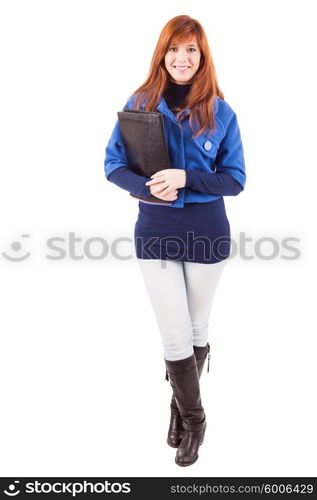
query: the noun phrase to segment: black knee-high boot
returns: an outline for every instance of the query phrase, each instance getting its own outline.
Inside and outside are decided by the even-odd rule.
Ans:
[[[179,466],[187,466],[193,464],[198,458],[198,450],[203,441],[206,427],[206,418],[201,401],[198,369],[195,354],[193,354],[189,357],[181,360],[169,361],[165,359],[166,369],[176,402],[183,422],[183,426],[185,430],[183,438],[177,450],[175,461]]]
[[[173,394],[172,396],[170,406],[171,411],[170,422],[168,431],[167,442],[171,447],[177,447],[179,446],[184,435],[185,429],[184,430],[182,419]],[[196,359],[197,366],[199,377],[201,376],[206,358],[208,353],[208,361],[207,370],[209,373],[210,351],[210,346],[207,341],[207,345],[203,347],[197,346],[193,346]],[[166,380],[168,380],[168,374],[166,370]]]

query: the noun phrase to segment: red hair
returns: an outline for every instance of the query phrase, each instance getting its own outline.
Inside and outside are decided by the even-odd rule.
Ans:
[[[179,114],[185,109],[190,108],[189,121],[192,131],[195,132],[194,127],[194,121],[198,123],[198,129],[192,138],[196,137],[208,129],[212,132],[215,124],[214,119],[214,102],[217,96],[224,100],[224,96],[218,85],[216,74],[206,35],[202,26],[197,20],[185,15],[180,15],[171,19],[163,28],[153,54],[149,72],[146,81],[129,97],[136,96],[135,103],[135,109],[139,109],[143,102],[145,111],[155,111],[162,95],[165,91],[171,78],[165,66],[165,56],[171,45],[188,41],[193,38],[195,38],[201,52],[200,65],[193,78],[190,90],[183,108],[176,108],[177,113],[176,117],[179,123],[184,119],[186,115],[184,115],[179,118]]]

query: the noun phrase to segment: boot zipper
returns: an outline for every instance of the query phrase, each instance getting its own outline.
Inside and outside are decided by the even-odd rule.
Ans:
[[[210,357],[211,357],[210,352],[210,346],[208,342],[208,349],[207,347],[208,357],[207,372],[209,373]]]

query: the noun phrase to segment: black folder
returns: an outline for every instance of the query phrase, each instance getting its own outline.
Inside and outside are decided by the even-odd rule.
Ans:
[[[140,175],[148,177],[159,171],[170,167],[167,144],[165,135],[163,117],[162,113],[138,110],[124,109],[124,111],[117,112],[120,129],[127,155],[129,166],[131,169]],[[159,204],[170,205],[173,202],[163,200],[153,195],[146,197],[139,197],[130,192],[130,195],[141,200]]]

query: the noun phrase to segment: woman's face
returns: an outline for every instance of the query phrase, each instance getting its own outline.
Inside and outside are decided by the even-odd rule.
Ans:
[[[177,45],[171,45],[168,50],[165,56],[165,66],[173,81],[178,84],[186,84],[191,83],[193,77],[199,67],[201,54],[196,40],[192,39],[185,43],[181,43]]]

